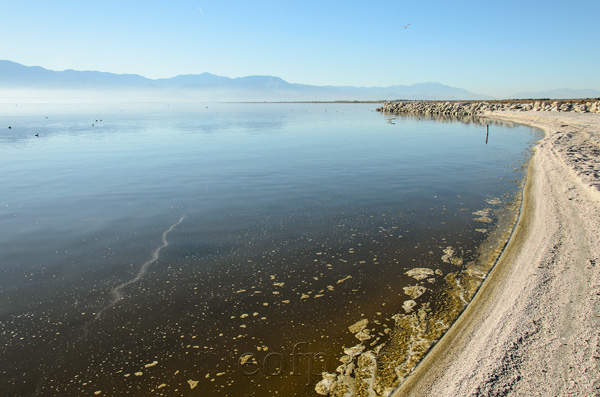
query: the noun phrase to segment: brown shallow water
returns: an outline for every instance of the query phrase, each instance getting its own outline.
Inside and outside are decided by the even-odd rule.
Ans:
[[[491,232],[508,230],[513,213],[504,209],[518,197],[524,166],[536,135],[528,128],[493,125],[490,142],[485,146],[485,124],[477,120],[390,119],[372,112],[371,105],[255,105],[224,105],[154,112],[128,108],[64,114],[9,116],[13,134],[2,136],[4,148],[2,185],[7,187],[0,213],[3,226],[0,262],[1,379],[9,395],[67,395],[83,393],[105,395],[312,395],[323,371],[334,372],[345,349],[360,343],[347,327],[366,317],[370,334],[363,344],[368,351],[402,338],[403,304],[413,296],[416,304],[409,316],[429,308],[432,314],[460,309],[460,304],[446,305],[445,290],[481,258],[480,245],[498,242]],[[419,281],[405,273],[418,267],[434,272]],[[32,131],[39,131],[44,140],[31,140]],[[104,120],[90,130],[88,119]]]

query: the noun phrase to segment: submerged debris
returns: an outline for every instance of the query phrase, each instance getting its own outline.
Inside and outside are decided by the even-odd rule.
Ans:
[[[454,254],[455,252],[451,246],[450,246],[443,250],[444,254],[441,259],[442,259],[443,262],[450,263],[450,259]]]
[[[491,212],[492,211],[490,208],[488,208],[474,212],[472,214],[478,216],[478,218],[475,218],[475,221],[487,223],[490,223],[494,221],[490,218]]]
[[[463,260],[462,258],[454,257],[455,252],[453,248],[453,247],[450,246],[443,250],[444,254],[441,259],[446,263],[450,263],[457,266],[461,266],[463,264]]]
[[[350,279],[352,279],[352,276],[350,275],[347,276],[337,281],[336,284],[339,284],[344,282]]]
[[[417,285],[413,286],[403,287],[404,293],[409,296],[413,299],[415,299],[419,297],[424,294],[427,290],[427,288],[419,285]]]
[[[417,304],[414,300],[411,299],[411,300],[404,301],[402,307],[405,311],[406,313],[410,313]]]
[[[498,205],[502,204],[502,201],[498,198],[494,198],[492,199],[484,200],[490,205]]]
[[[362,396],[386,396],[391,394],[404,379],[408,376],[430,348],[449,327],[452,322],[465,307],[465,298],[470,298],[474,290],[464,289],[471,287],[470,283],[453,273],[449,273],[445,279],[447,287],[442,297],[443,310],[433,314],[429,303],[423,303],[417,312],[398,314],[392,317],[395,321],[395,326],[388,341],[366,351],[362,343],[352,348],[344,350],[345,355],[340,358],[341,364],[334,373],[322,373],[323,379],[315,386],[315,391],[320,395],[343,396],[349,395]],[[350,331],[364,332],[369,321],[362,320],[349,327]],[[415,300],[404,301],[403,307],[412,309],[416,304]],[[421,291],[422,286],[413,286],[414,291]]]
[[[145,368],[149,368],[157,365],[158,363],[158,361],[152,361],[154,362],[145,365]]]
[[[407,275],[417,280],[422,280],[431,276],[434,275],[434,271],[432,269],[426,268],[415,268],[406,272]]]
[[[361,331],[367,327],[369,321],[367,320],[369,319],[363,319],[348,327],[350,332],[354,334],[355,334]]]

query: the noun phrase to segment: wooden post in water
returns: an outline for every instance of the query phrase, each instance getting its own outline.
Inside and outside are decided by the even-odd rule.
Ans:
[[[486,145],[488,143],[489,131],[489,125],[490,124],[486,125],[486,143],[485,141]]]

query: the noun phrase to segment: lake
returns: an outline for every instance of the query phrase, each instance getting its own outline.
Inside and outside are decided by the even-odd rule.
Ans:
[[[366,349],[385,344],[394,333],[395,315],[414,313],[427,302],[433,312],[446,309],[439,302],[450,274],[459,274],[482,260],[485,245],[491,247],[512,227],[531,149],[541,133],[528,127],[477,120],[389,116],[374,111],[378,104],[121,104],[71,105],[2,104],[0,108],[0,379],[5,395],[302,395],[312,395],[323,371],[334,372],[344,349],[360,343],[347,327],[368,318]],[[422,277],[408,271],[427,268]],[[486,124],[490,125],[489,140],[486,144]]]

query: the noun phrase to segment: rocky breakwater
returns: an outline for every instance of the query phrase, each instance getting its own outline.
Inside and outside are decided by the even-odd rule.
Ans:
[[[483,101],[471,102],[451,102],[419,101],[399,101],[387,102],[381,107],[375,110],[386,113],[403,114],[443,115],[454,116],[471,116],[482,115],[486,112],[491,111],[543,111],[566,112],[593,113],[600,113],[600,100],[598,101],[535,101],[529,102],[525,101],[513,102],[487,102]]]

